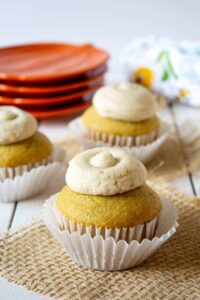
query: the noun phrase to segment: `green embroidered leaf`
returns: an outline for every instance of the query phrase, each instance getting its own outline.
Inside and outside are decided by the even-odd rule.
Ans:
[[[172,76],[176,79],[178,79],[178,77],[176,73],[170,60],[169,58],[168,61],[168,69]]]
[[[163,76],[162,77],[162,81],[164,81],[168,80],[170,76],[175,77],[173,78],[178,79],[178,76],[175,71],[170,59],[170,52],[167,50],[163,50],[165,51],[161,51],[158,55],[156,62],[161,63],[161,65],[164,70]]]
[[[165,70],[162,76],[162,81],[165,81],[169,79],[170,75],[167,70]]]
[[[162,60],[167,58],[169,54],[167,50],[163,50],[165,51],[161,51],[158,55],[156,61],[157,62],[163,61]]]
[[[156,59],[156,62],[160,62],[162,59],[164,55],[164,52],[162,50],[158,55]]]

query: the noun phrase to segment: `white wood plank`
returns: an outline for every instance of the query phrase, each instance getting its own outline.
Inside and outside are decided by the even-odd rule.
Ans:
[[[1,203],[0,201],[0,234],[8,229],[12,221],[13,216],[15,209],[15,203]]]
[[[173,183],[177,188],[179,190],[186,193],[187,195],[192,196],[194,195],[193,190],[190,179],[187,173],[185,176],[180,177],[175,180],[173,180]],[[160,116],[164,121],[168,122],[172,126],[174,130],[176,130],[173,116],[170,108],[168,107],[162,107],[159,112]]]
[[[48,136],[51,140],[55,140],[60,138],[63,136],[65,136],[68,130],[68,126],[67,128],[68,122],[74,117],[63,117],[61,118],[57,118],[48,120],[41,120],[39,126],[39,130]]]
[[[182,124],[186,121],[190,121],[200,132],[200,121],[199,123],[200,117],[200,110],[196,108],[184,106],[178,103],[173,105],[173,112],[176,119],[179,132],[182,139],[184,138],[184,133],[182,127],[181,129],[181,124]],[[195,171],[197,172],[192,172],[191,177],[191,181],[196,195],[199,196],[200,196],[200,171]]]
[[[58,192],[64,186],[65,182],[65,175],[66,171],[65,169],[61,169],[60,171],[55,177],[41,194],[35,196],[28,200],[19,202],[17,204],[15,212],[11,226],[11,228],[15,228],[19,226],[24,224],[32,218],[41,214],[42,208],[45,200],[49,198],[52,195]]]
[[[5,279],[1,278],[0,279],[0,300],[6,300],[10,299],[15,300],[28,300],[26,299],[33,300],[47,300],[51,298],[44,296],[43,296],[37,293],[29,291],[22,287],[12,283],[8,283]]]

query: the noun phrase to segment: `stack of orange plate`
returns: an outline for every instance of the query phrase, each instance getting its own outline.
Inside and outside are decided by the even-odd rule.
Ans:
[[[16,46],[12,47],[0,48],[0,105],[16,105],[30,112],[36,117],[40,119],[68,115],[79,112],[88,107],[94,93],[103,83],[105,73],[107,69],[108,53],[89,44],[79,46],[75,45],[59,43],[42,43],[38,44],[33,44]]]

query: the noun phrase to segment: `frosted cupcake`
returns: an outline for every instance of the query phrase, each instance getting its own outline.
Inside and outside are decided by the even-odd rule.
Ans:
[[[169,232],[175,223],[176,215],[173,205],[167,201],[163,206],[163,201],[157,193],[146,184],[147,173],[144,165],[127,152],[116,148],[95,148],[81,153],[71,160],[66,175],[66,184],[62,191],[47,201],[45,211],[45,222],[54,235],[61,243],[75,262],[83,266],[103,270],[117,270],[129,268],[141,262],[161,244],[166,240],[165,233],[169,238]],[[158,237],[156,236],[160,226],[163,230]],[[166,210],[166,203],[168,203],[168,209]],[[168,225],[163,227],[163,222]],[[172,221],[167,221],[170,217]]]
[[[109,86],[105,86],[99,89],[94,96],[93,101],[93,106],[85,111],[82,117],[82,121],[87,133],[87,137],[93,140],[98,141],[108,142],[114,145],[120,143],[121,146],[136,146],[145,145],[157,138],[159,131],[160,123],[159,118],[157,115],[157,107],[155,97],[147,89],[136,84],[128,83],[122,83]]]
[[[41,191],[47,181],[46,178],[41,179],[44,175],[49,179],[50,174],[58,168],[57,163],[54,163],[54,155],[53,146],[47,137],[37,130],[37,123],[36,119],[26,112],[14,106],[1,106],[0,109],[0,182],[0,196],[1,201],[7,201],[20,200],[19,196],[23,198]],[[31,180],[37,179],[37,183],[34,188],[29,186],[28,189],[28,177],[32,187],[36,182],[31,182]],[[20,190],[16,188],[17,182],[19,185],[21,181]],[[17,192],[12,192],[14,187]],[[26,189],[26,193],[22,192]]]
[[[85,149],[96,147],[115,146],[126,150],[133,154],[144,163],[151,159],[160,146],[165,141],[167,134],[166,125],[162,122],[157,114],[157,104],[154,95],[147,89],[137,84],[129,83],[122,83],[101,87],[95,94],[93,100],[93,105],[85,111],[81,117],[70,122],[69,127],[72,132],[77,138],[81,144]]]

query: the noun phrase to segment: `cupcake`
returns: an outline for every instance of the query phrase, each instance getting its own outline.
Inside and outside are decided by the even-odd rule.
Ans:
[[[159,118],[156,114],[157,110],[156,101],[153,95],[145,88],[139,85],[131,83],[122,83],[109,86],[105,86],[99,89],[94,96],[93,101],[93,106],[85,111],[82,117],[82,121],[87,133],[87,137],[93,140],[98,141],[108,142],[114,145],[119,144],[122,146],[136,146],[145,145],[157,138],[159,132],[160,122]]]
[[[95,94],[93,100],[93,105],[84,112],[80,120],[75,120],[70,123],[69,126],[78,139],[85,148],[112,146],[123,148],[133,154],[143,162],[149,160],[165,139],[166,135],[163,131],[163,124],[157,114],[157,103],[154,95],[147,89],[138,84],[130,83],[123,83],[119,84],[115,84],[102,87]]]
[[[38,193],[44,186],[53,170],[56,171],[58,167],[58,163],[54,163],[54,151],[52,143],[50,142],[48,138],[37,130],[37,121],[32,115],[14,106],[0,106],[0,159],[0,189],[1,201],[7,201],[20,200],[20,197],[25,198],[28,196]],[[37,179],[37,184],[33,181]],[[45,174],[46,178],[42,178]],[[16,192],[12,192],[14,188]]]
[[[115,148],[105,148],[96,148],[82,152],[71,160],[66,175],[66,186],[56,195],[47,200],[45,207],[44,221],[51,231],[64,247],[72,259],[77,263],[85,267],[102,270],[120,270],[132,267],[143,261],[161,245],[175,230],[176,224],[176,212],[173,205],[168,201],[163,202],[160,196],[149,186],[146,183],[147,172],[143,164],[126,151]]]

